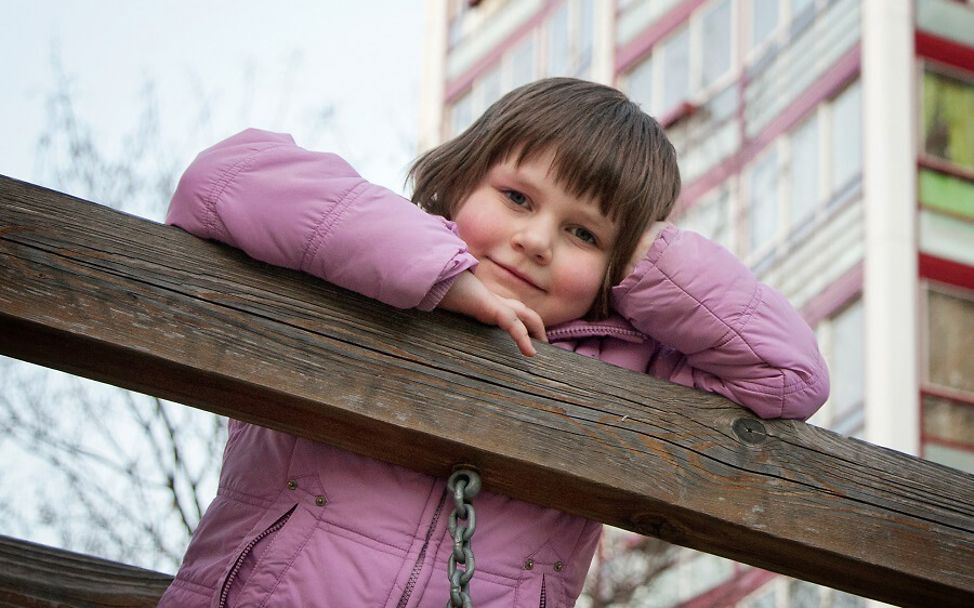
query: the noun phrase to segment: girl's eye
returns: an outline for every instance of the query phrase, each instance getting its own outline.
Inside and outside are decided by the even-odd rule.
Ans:
[[[571,230],[573,235],[577,238],[587,243],[592,244],[597,244],[597,240],[595,235],[590,231],[582,227],[576,227]]]
[[[508,190],[504,193],[510,201],[514,204],[518,206],[525,206],[528,202],[527,197],[522,193],[515,190]]]

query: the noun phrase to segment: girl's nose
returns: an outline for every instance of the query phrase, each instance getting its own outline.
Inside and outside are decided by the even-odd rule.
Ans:
[[[533,259],[536,263],[544,265],[550,262],[552,253],[551,250],[551,239],[549,234],[545,227],[533,224],[529,224],[521,227],[515,231],[512,237],[512,245],[515,250]]]

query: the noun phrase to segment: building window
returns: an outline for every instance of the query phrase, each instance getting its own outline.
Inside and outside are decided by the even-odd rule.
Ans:
[[[702,50],[701,87],[705,89],[712,85],[730,70],[731,64],[732,43],[731,28],[731,0],[724,0],[712,6],[710,10],[703,15],[701,22]]]
[[[812,11],[816,0],[790,0],[789,10],[791,19],[796,20],[804,18],[806,13]]]
[[[772,242],[777,232],[778,223],[779,181],[779,173],[778,154],[773,144],[771,150],[763,155],[751,168],[747,182],[748,186],[748,201],[749,253],[753,254],[763,249]]]
[[[823,588],[817,585],[800,580],[791,580],[788,584],[788,605],[796,607],[807,607],[820,606],[822,602]]]
[[[969,393],[974,397],[974,298],[928,290],[927,302],[928,342],[928,379],[931,384],[947,389]]]
[[[788,27],[788,34],[790,38],[794,39],[801,35],[803,31],[815,21],[816,13],[816,0],[791,0],[788,5],[788,15],[787,19]]]
[[[861,175],[862,163],[861,88],[857,80],[836,97],[831,105],[830,139],[831,143],[830,150],[831,163],[830,168],[830,189],[833,196],[849,187],[850,182]]]
[[[694,203],[692,207],[677,220],[677,224],[683,229],[697,232],[731,250],[733,245],[730,241],[730,227],[731,191],[730,186],[726,183]]]
[[[941,444],[933,442],[928,442],[923,447],[922,454],[922,458],[970,473],[974,474],[974,451]],[[967,406],[973,408],[974,406]]]
[[[773,150],[766,160],[754,164],[744,180],[748,188],[747,206],[750,235],[746,255],[765,249],[769,243],[790,235],[796,237],[805,229],[813,225],[826,206],[826,202],[841,204],[857,193],[862,171],[861,132],[861,86],[857,81],[843,90],[834,98],[819,105],[785,137],[769,146]],[[776,171],[771,165],[774,159],[779,163]]]
[[[864,429],[864,333],[862,300],[858,299],[818,325],[818,333],[823,352],[827,358],[830,371],[831,390],[827,405],[815,416],[812,422],[821,425],[846,436],[861,436]]]
[[[547,28],[548,34],[547,45],[547,67],[546,72],[548,76],[562,76],[567,75],[571,59],[570,52],[569,7],[568,2],[563,2],[554,12],[549,20]]]
[[[450,0],[447,6],[448,16],[448,44],[451,49],[463,39],[464,33],[464,20],[471,8],[470,4],[465,0]]]
[[[970,221],[974,221],[974,181],[968,180],[948,174],[926,169],[921,169],[918,177],[920,196],[920,200],[923,206],[950,215]]]
[[[565,0],[553,12],[547,23],[547,48],[545,72],[548,76],[570,76],[585,77],[591,66],[595,22],[593,0]]]
[[[511,88],[515,88],[528,83],[535,79],[536,70],[535,65],[535,47],[533,35],[528,34],[511,52],[509,57],[511,66]]]
[[[974,292],[931,284],[926,291],[926,316],[927,320],[925,386],[922,392],[922,457],[974,474]]]
[[[790,138],[791,154],[789,176],[790,224],[793,229],[801,226],[808,221],[815,210],[820,199],[819,184],[819,143],[817,115],[813,115],[795,130]]]
[[[476,87],[480,98],[480,107],[485,109],[500,98],[503,91],[500,65],[493,68],[478,80]]]
[[[652,101],[654,88],[653,84],[654,64],[652,55],[642,61],[631,71],[626,79],[625,87],[627,93],[634,101],[640,105],[644,112],[653,115],[658,114]]]
[[[967,170],[974,171],[974,92],[974,77],[964,78],[934,71],[929,66],[923,75],[923,150],[928,156],[950,163]]]
[[[467,92],[453,104],[450,110],[450,132],[449,136],[454,136],[459,134],[471,124],[473,119],[472,106],[472,92]]]
[[[841,591],[830,589],[830,603],[826,604],[832,608],[866,608],[867,604],[867,600],[864,598],[852,595]]]
[[[974,452],[974,403],[968,403],[958,400],[932,396],[926,396],[924,400],[923,431],[926,438],[939,440],[956,444],[967,444]]]
[[[922,423],[924,444],[921,452],[924,458],[974,474],[974,400],[951,399],[927,394],[923,397]]]
[[[688,28],[684,27],[663,43],[662,52],[662,66],[663,72],[662,81],[663,95],[662,99],[661,112],[669,112],[680,103],[688,99],[690,94],[690,41]]]
[[[916,0],[912,3],[914,10],[916,25],[918,30],[931,34],[939,38],[965,46],[974,46],[974,9],[974,0]],[[965,64],[970,66],[970,62],[958,57]]]
[[[762,45],[771,38],[779,23],[779,0],[751,0],[750,23],[750,49],[755,49]]]
[[[744,600],[739,604],[745,608],[775,608],[777,605],[777,589],[773,586],[766,585]]]
[[[698,10],[678,29],[653,47],[652,53],[629,71],[624,81],[629,95],[641,103],[645,111],[655,116],[668,115],[687,101],[702,106],[716,91],[724,89],[735,64],[734,1],[730,0],[718,0],[706,4]]]
[[[577,32],[577,63],[575,73],[577,77],[584,77],[588,72],[592,63],[592,57],[594,42],[594,30],[595,26],[594,11],[594,0],[581,0],[578,7]]]
[[[831,395],[833,403],[833,416],[835,420],[841,420],[851,411],[862,407],[864,392],[863,306],[860,299],[835,316],[832,321],[832,357],[833,365],[831,372],[833,381]]]
[[[646,587],[642,599],[646,599],[646,594],[653,600],[649,603],[638,601],[637,596],[633,596],[634,605],[669,606],[679,606],[725,583],[735,575],[735,563],[723,557],[690,551],[682,551],[672,556],[672,562],[661,568]]]

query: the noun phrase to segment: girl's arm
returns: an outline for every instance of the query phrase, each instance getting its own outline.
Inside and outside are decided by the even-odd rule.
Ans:
[[[166,221],[201,237],[219,241],[241,249],[258,260],[305,272],[396,307],[429,310],[438,305],[501,327],[511,334],[524,354],[534,354],[529,335],[544,338],[543,327],[534,311],[520,310],[482,290],[470,289],[474,275],[466,271],[478,263],[454,230],[452,222],[426,213],[402,197],[366,181],[337,155],[304,150],[296,145],[290,136],[251,129],[236,135],[202,152],[184,173],[172,199]]]
[[[666,225],[652,242],[644,244],[648,251],[612,293],[614,308],[639,330],[662,344],[658,353],[650,360],[647,372],[675,382],[723,395],[764,417],[807,418],[823,404],[829,392],[828,372],[812,331],[782,295],[760,282],[728,251],[701,236]]]
[[[251,129],[236,135],[202,152],[184,173],[171,202],[166,221],[199,236],[229,244],[262,261],[310,273],[335,284],[401,308],[433,309],[452,284],[452,279],[477,263],[448,221],[425,213],[408,201],[363,179],[337,155],[309,151],[296,146],[290,136]]]

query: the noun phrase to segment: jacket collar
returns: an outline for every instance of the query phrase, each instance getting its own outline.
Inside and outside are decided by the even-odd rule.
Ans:
[[[637,330],[626,320],[618,314],[614,313],[607,318],[597,321],[575,320],[558,325],[546,331],[547,339],[551,342],[597,337],[605,337],[609,336],[633,343],[642,343],[646,341],[646,336]]]

